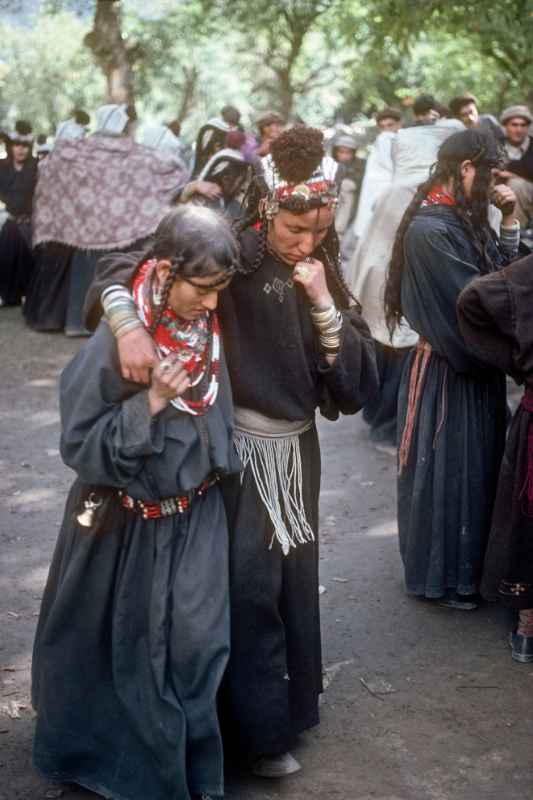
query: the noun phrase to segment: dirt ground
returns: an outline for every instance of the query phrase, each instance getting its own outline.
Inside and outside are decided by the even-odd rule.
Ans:
[[[533,666],[512,663],[506,641],[511,620],[502,609],[485,607],[472,613],[445,610],[404,596],[395,522],[395,471],[393,459],[372,449],[360,418],[345,418],[337,423],[320,423],[323,463],[321,571],[324,655],[327,690],[323,698],[321,726],[303,736],[296,753],[304,770],[285,781],[254,780],[244,773],[228,775],[227,797],[233,800],[494,800],[530,800],[533,796]],[[61,795],[37,776],[31,769],[32,711],[29,698],[29,671],[32,643],[41,595],[72,474],[60,462],[58,446],[57,378],[62,368],[81,343],[58,335],[35,334],[24,327],[18,309],[0,309],[1,374],[0,395],[0,798],[4,800],[34,800]],[[66,789],[61,796],[67,800],[97,800],[94,794]]]

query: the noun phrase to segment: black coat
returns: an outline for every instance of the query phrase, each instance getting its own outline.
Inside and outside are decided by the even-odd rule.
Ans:
[[[498,272],[475,280],[460,295],[458,303],[458,317],[461,330],[470,350],[480,359],[503,370],[521,384],[533,388],[533,256],[528,256]],[[500,473],[482,584],[482,592],[489,599],[501,599],[508,605],[518,608],[533,608],[533,520],[525,492],[529,462],[533,455],[528,439],[533,428],[533,415],[520,403],[511,423]]]
[[[404,243],[406,263],[402,280],[402,309],[408,322],[432,347],[421,389],[409,457],[398,480],[398,521],[401,553],[404,562],[407,592],[436,599],[450,589],[466,595],[477,591],[481,575],[505,434],[505,377],[498,369],[487,367],[471,353],[459,329],[456,314],[456,301],[463,288],[482,273],[484,266],[465,229],[451,207],[436,206],[420,210],[409,227]],[[411,379],[416,357],[414,352],[407,362],[399,392],[398,427],[401,436],[407,418]],[[502,264],[496,244],[491,254],[496,265]]]

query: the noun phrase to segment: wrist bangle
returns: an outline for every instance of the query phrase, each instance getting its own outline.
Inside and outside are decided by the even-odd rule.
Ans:
[[[131,319],[127,321],[115,331],[113,331],[116,338],[119,339],[124,335],[135,329],[144,327],[142,323],[139,319],[135,320]]]
[[[310,311],[312,320],[315,327],[317,329],[320,347],[324,354],[333,356],[337,355],[340,350],[341,342],[341,332],[343,324],[343,319],[341,314],[336,308],[334,304],[322,309],[313,306]]]
[[[128,289],[122,286],[112,286],[103,292],[101,300],[105,316],[115,337],[119,338],[135,328],[140,327],[144,327],[137,313],[137,308]]]

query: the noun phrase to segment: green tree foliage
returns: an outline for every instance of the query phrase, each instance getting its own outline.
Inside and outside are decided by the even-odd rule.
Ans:
[[[339,117],[349,121],[359,112],[371,113],[382,105],[409,105],[410,99],[421,91],[434,93],[443,103],[466,89],[478,95],[483,110],[497,112],[509,102],[529,100],[533,105],[533,0],[377,0],[213,0],[120,0],[120,46],[129,58],[131,89],[141,120],[183,120],[186,138],[192,139],[199,125],[229,102],[239,107],[248,123],[262,110],[270,107],[287,115],[298,114],[311,124],[327,124]],[[0,125],[11,124],[17,116],[28,116],[38,129],[50,130],[78,104],[92,111],[105,101],[110,82],[104,61],[98,66],[85,42],[90,44],[97,6],[108,0],[2,0],[12,4],[0,27]]]
[[[491,109],[498,111],[507,103],[517,100],[533,102],[533,0],[449,0],[368,0],[363,4],[357,0],[347,0],[342,9],[343,20],[338,32],[347,44],[358,31],[362,16],[366,24],[367,41],[375,51],[386,51],[391,47],[403,55],[405,65],[404,76],[413,75],[413,69],[421,76],[416,83],[432,88],[440,87],[440,93],[448,97],[460,90],[468,89],[478,94]]]
[[[22,117],[31,120],[36,131],[48,134],[53,133],[58,122],[68,117],[74,107],[82,107],[90,110],[101,104],[105,89],[103,76],[95,67],[88,50],[82,46],[83,37],[88,32],[88,24],[71,13],[63,12],[53,16],[42,15],[34,26],[22,26],[0,22],[0,40],[2,44],[0,59],[0,127],[11,125],[16,118]]]
[[[330,67],[331,51],[324,47],[324,37],[318,37],[319,23],[323,25],[326,19],[331,23],[339,0],[257,0],[253,3],[243,0],[204,0],[204,7],[207,13],[230,22],[243,36],[243,45],[240,49],[242,55],[246,54],[251,65],[255,66],[256,79],[253,91],[265,97],[269,105],[274,105],[287,119],[294,109],[295,98],[332,83],[333,78]]]

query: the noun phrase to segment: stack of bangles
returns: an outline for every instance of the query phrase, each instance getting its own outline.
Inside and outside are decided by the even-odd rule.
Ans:
[[[319,334],[319,341],[324,354],[333,356],[337,355],[340,349],[341,341],[341,333],[343,322],[341,313],[336,308],[334,304],[325,309],[319,309],[312,307],[310,311],[312,320]]]
[[[101,300],[105,316],[115,337],[119,338],[135,328],[144,327],[137,314],[136,305],[129,291],[125,286],[113,285],[104,290]]]

